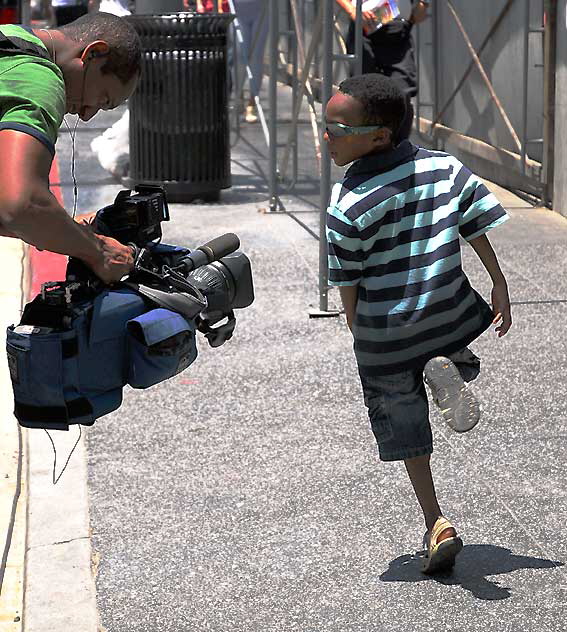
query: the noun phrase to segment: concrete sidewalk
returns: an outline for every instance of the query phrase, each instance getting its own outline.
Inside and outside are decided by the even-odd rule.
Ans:
[[[11,390],[2,354],[1,427],[5,484],[0,489],[0,518],[7,535],[9,562],[4,564],[0,632],[25,632],[97,632],[100,624],[106,631],[331,632],[514,631],[561,632],[565,621],[567,538],[567,496],[562,482],[566,464],[567,385],[563,376],[567,353],[564,324],[567,308],[567,281],[560,274],[567,256],[567,221],[551,211],[530,208],[513,194],[492,185],[513,219],[491,235],[512,289],[515,324],[510,336],[497,343],[488,333],[476,345],[486,367],[475,389],[482,399],[484,422],[464,438],[448,431],[433,412],[437,488],[464,536],[466,546],[450,578],[424,578],[411,561],[422,527],[399,468],[378,463],[359,391],[349,337],[343,318],[308,320],[308,308],[317,304],[317,191],[312,157],[302,153],[301,197],[284,196],[287,213],[266,214],[266,155],[256,128],[246,128],[233,153],[234,185],[218,205],[174,205],[164,241],[192,246],[226,230],[237,232],[253,262],[257,301],[240,315],[234,341],[217,351],[201,346],[198,367],[145,393],[127,391],[122,409],[96,423],[57,486],[51,484],[53,457],[47,437],[39,431],[24,432],[20,448],[17,425],[11,414]],[[98,131],[83,130],[78,176],[98,185],[80,187],[79,211],[93,210],[109,202],[120,187],[101,177],[87,143]],[[22,294],[22,247],[12,240],[2,240],[0,255],[6,278],[18,281],[0,295],[4,324],[16,321]],[[486,297],[490,282],[469,248],[463,258],[472,284]],[[56,433],[58,473],[78,434]],[[12,517],[19,461],[25,460],[15,523]],[[68,139],[61,137],[59,153],[64,162],[69,152]],[[331,292],[331,305],[338,305],[338,294]],[[25,558],[25,610],[22,603]]]

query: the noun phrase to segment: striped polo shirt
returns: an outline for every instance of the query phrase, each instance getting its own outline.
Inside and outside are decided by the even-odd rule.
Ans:
[[[490,326],[493,319],[491,308],[473,289],[462,269],[460,237],[470,241],[507,220],[508,216],[497,200],[471,171],[451,155],[418,147],[406,140],[391,151],[364,157],[351,165],[342,181],[334,185],[327,214],[329,284],[336,286],[360,286],[353,328],[355,354],[362,376],[388,375],[412,369],[421,370],[430,358],[455,352],[468,345]]]
[[[17,25],[0,25],[0,33],[9,39],[7,43],[4,37],[4,44],[12,42],[17,46],[0,46],[0,130],[14,130],[32,136],[42,143],[53,156],[59,128],[63,120],[66,108],[66,89],[61,69],[51,59],[48,50],[41,40],[28,29]],[[26,44],[45,52],[45,58],[39,57],[31,51],[17,49],[26,48]]]

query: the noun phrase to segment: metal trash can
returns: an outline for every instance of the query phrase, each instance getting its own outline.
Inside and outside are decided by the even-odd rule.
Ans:
[[[223,14],[172,13],[161,15],[135,15],[128,17],[140,36],[142,44],[142,73],[139,86],[130,100],[130,175],[124,180],[127,186],[142,182],[164,185],[170,201],[187,202],[196,199],[215,201],[220,198],[220,190],[231,186],[227,74],[227,30],[234,16]]]

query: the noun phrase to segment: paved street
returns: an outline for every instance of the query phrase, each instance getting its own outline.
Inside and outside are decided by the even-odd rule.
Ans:
[[[126,388],[122,407],[86,430],[88,492],[97,599],[101,628],[107,632],[478,632],[559,632],[565,629],[567,593],[567,493],[565,489],[567,401],[565,318],[567,314],[567,221],[552,211],[527,207],[520,199],[494,186],[513,219],[490,235],[510,284],[515,326],[503,341],[488,332],[472,347],[483,359],[482,375],[473,385],[483,407],[483,420],[470,434],[457,435],[444,426],[436,411],[432,413],[435,440],[434,473],[442,508],[459,529],[466,545],[451,576],[423,577],[416,556],[425,529],[402,464],[381,464],[368,424],[344,317],[309,319],[310,307],[318,308],[317,181],[308,125],[302,125],[299,198],[284,194],[287,213],[267,214],[267,153],[256,127],[247,127],[232,152],[234,187],[222,194],[221,204],[171,205],[171,223],[164,225],[164,242],[193,247],[225,231],[237,232],[253,266],[256,300],[251,308],[240,311],[234,339],[219,349],[210,349],[201,336],[198,360],[183,374],[144,392]],[[109,204],[120,187],[103,172],[88,149],[89,141],[120,113],[102,113],[90,125],[78,127],[79,213]],[[465,248],[465,266],[474,287],[488,297],[490,282],[471,249]],[[71,141],[63,130],[58,148],[66,204],[73,205],[67,160]],[[65,519],[74,482],[68,478],[53,510]],[[62,591],[50,602],[47,583],[46,607],[66,608]],[[331,307],[338,307],[338,293],[331,291]],[[52,467],[46,451],[43,468]]]

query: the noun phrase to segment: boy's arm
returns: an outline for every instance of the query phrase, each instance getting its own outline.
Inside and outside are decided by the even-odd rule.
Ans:
[[[492,306],[495,317],[493,323],[499,325],[496,329],[500,338],[508,332],[512,324],[511,311],[507,283],[499,264],[495,253],[486,235],[486,233],[469,241],[470,244],[483,263],[493,282],[492,299]]]
[[[347,320],[347,324],[351,332],[354,320],[358,295],[358,284],[353,286],[339,286],[339,291]]]

